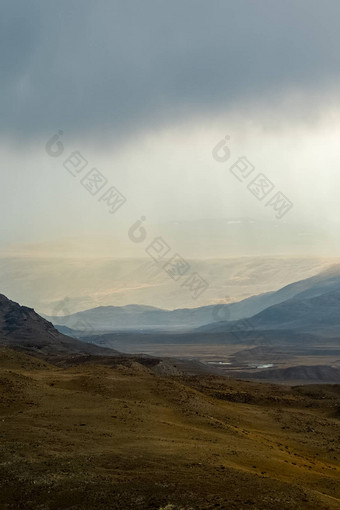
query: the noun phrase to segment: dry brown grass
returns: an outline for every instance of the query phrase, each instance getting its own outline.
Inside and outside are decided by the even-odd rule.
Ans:
[[[160,377],[138,363],[126,361],[115,367],[92,364],[65,368],[56,367],[30,357],[2,349],[0,353],[0,478],[1,508],[24,509],[153,509],[158,510],[249,509],[336,509],[340,507],[339,460],[339,386],[292,388],[244,382],[210,376],[186,378]]]

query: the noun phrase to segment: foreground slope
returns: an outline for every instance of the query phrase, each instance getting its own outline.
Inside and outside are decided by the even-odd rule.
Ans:
[[[128,359],[101,364],[81,362],[82,358],[67,363],[67,367],[56,367],[26,355],[0,348],[0,487],[2,508],[27,509],[158,509],[167,507],[173,510],[234,509],[338,509],[340,502],[339,441],[340,391],[339,386],[293,388],[231,380],[211,376],[189,377],[161,377],[155,374],[151,365],[147,367]]]

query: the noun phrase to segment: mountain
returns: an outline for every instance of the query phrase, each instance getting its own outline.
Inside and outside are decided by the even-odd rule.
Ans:
[[[294,294],[293,288],[288,292],[271,292],[245,299],[237,303],[212,305],[195,308],[189,308],[170,310],[166,310],[154,307],[138,305],[129,305],[121,307],[113,306],[98,307],[73,314],[64,316],[43,316],[55,325],[59,331],[74,336],[81,336],[84,331],[87,335],[97,332],[108,332],[126,330],[150,330],[154,329],[163,330],[190,330],[213,322],[230,321],[250,317],[274,304],[285,300],[289,296]]]
[[[202,332],[229,332],[235,330],[241,331],[245,329],[250,329],[254,331],[269,331],[285,330],[295,332],[303,332],[321,335],[335,336],[340,335],[340,270],[337,266],[316,276],[290,285],[272,294],[267,301],[274,303],[245,321],[223,321],[212,323],[198,329]]]
[[[269,308],[287,302],[286,313],[294,312],[295,304],[289,305],[291,299],[295,298],[301,301],[305,301],[307,319],[308,321],[308,299],[340,291],[340,267],[336,266],[313,277],[290,284],[275,292],[268,292],[248,298],[236,303],[212,305],[195,308],[188,308],[169,310],[148,306],[136,305],[118,306],[103,306],[64,316],[44,316],[58,327],[59,331],[78,337],[83,336],[84,331],[88,335],[95,333],[101,333],[126,330],[149,330],[156,329],[165,331],[184,330],[192,329],[207,325],[207,331],[229,331],[233,321],[252,317]],[[273,317],[269,320],[259,321],[259,325],[265,329],[281,328],[280,323],[276,317],[276,309],[272,309]],[[333,308],[327,311],[327,304],[325,300],[319,305],[325,308],[325,312],[329,316],[334,313]],[[283,319],[283,327],[287,328],[288,320]],[[279,309],[284,313],[285,306]],[[332,306],[331,294],[329,305]],[[318,306],[316,301],[314,306]]]
[[[121,307],[111,306],[99,307],[70,315],[66,316],[44,316],[50,321],[58,327],[66,328],[77,331],[86,331],[88,335],[93,332],[106,332],[118,330],[163,329],[191,329],[208,323],[214,320],[219,320],[229,318],[229,305],[215,305],[193,308],[170,310],[166,310],[154,307],[137,305],[128,305]]]
[[[283,303],[268,308],[251,319],[252,326],[258,329],[286,329],[301,330],[307,332],[322,333],[331,332],[335,334],[340,334],[340,290],[331,292],[315,297],[305,298],[305,292]]]
[[[32,309],[25,306],[21,306],[17,303],[10,300],[5,295],[0,295],[0,345],[6,346],[22,350],[45,355],[84,354],[109,355],[115,355],[116,351],[106,348],[99,347],[91,344],[79,341],[64,335],[57,331],[52,324],[40,316]]]
[[[218,333],[236,331],[240,332],[245,331],[257,331],[274,333],[275,334],[281,330],[292,332],[306,333],[331,337],[340,336],[340,291],[334,291],[316,297],[308,298],[303,298],[304,294],[296,296],[288,301],[270,307],[249,319],[229,322],[224,321],[207,325],[198,329],[199,332],[212,333]]]
[[[340,291],[340,266],[336,265],[312,277],[295,282],[284,287],[275,292],[267,293],[249,298],[234,304],[230,304],[230,319],[234,320],[251,317],[272,306],[286,302],[293,298],[300,300],[307,300],[311,298],[321,296],[328,293]]]

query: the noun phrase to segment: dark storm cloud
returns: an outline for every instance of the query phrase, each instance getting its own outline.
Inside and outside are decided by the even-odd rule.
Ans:
[[[339,22],[340,4],[338,0],[280,0],[171,1],[62,0],[58,2],[4,0],[0,5],[0,87],[0,131],[19,138],[27,138],[49,134],[59,127],[74,133],[103,131],[108,129],[118,133],[165,123],[190,115],[220,112],[237,104],[244,105],[275,96],[290,90],[311,91],[325,90],[339,82],[340,64],[339,47],[340,39]]]

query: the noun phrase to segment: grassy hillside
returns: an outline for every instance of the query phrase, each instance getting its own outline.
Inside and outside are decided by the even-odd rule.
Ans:
[[[187,377],[179,376],[163,377],[153,372],[153,368],[123,358],[111,365],[80,362],[81,357],[71,366],[54,366],[26,355],[2,348],[0,352],[0,480],[1,508],[40,509],[185,509],[199,510],[216,508],[241,509],[337,509],[340,503],[339,432],[340,386],[288,387],[244,382],[213,376]]]

